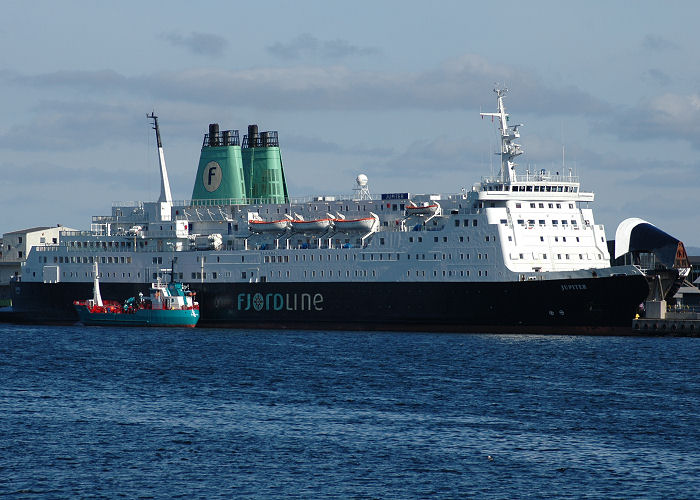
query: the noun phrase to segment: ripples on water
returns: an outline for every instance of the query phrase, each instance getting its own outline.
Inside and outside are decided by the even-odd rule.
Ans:
[[[0,324],[0,493],[32,496],[223,497],[345,498],[490,497],[507,498],[700,497],[699,339],[616,338],[332,332],[122,329],[71,327],[20,327]]]

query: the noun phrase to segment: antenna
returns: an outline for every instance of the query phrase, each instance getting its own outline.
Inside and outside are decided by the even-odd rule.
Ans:
[[[507,87],[500,87],[497,83],[493,90],[497,97],[497,111],[492,113],[480,113],[481,117],[490,116],[492,120],[497,119],[500,133],[501,147],[500,153],[501,161],[500,178],[501,182],[511,182],[516,180],[515,168],[517,165],[514,160],[518,156],[523,153],[520,145],[514,141],[520,138],[519,128],[523,124],[518,124],[512,126],[508,124],[509,116],[506,112],[503,100],[508,91]]]
[[[565,146],[566,145],[562,144],[562,170],[566,169],[565,168]]]

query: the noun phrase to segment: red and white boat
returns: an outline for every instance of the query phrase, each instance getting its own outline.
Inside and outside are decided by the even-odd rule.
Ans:
[[[102,300],[100,291],[98,266],[95,262],[93,289],[93,298],[86,300],[74,300],[73,305],[82,323],[87,326],[162,326],[195,327],[200,317],[199,304],[194,299],[196,294],[190,291],[186,285],[178,282],[173,282],[166,284],[159,281],[151,284],[150,295],[146,298],[141,293],[137,296],[129,298],[123,302],[112,300]]]
[[[322,233],[326,231],[331,227],[333,223],[333,219],[327,218],[311,220],[308,221],[302,220],[294,220],[291,222],[292,228],[294,231],[302,233]]]
[[[280,220],[273,221],[253,220],[249,220],[249,230],[254,233],[277,232],[283,232],[287,230],[290,226],[290,219],[282,219]]]
[[[368,232],[373,230],[379,222],[378,216],[372,213],[370,217],[349,219],[338,217],[340,218],[333,219],[334,228],[339,232]]]
[[[406,206],[405,210],[408,216],[415,215],[434,215],[438,211],[440,207],[436,202],[432,204],[418,205]]]

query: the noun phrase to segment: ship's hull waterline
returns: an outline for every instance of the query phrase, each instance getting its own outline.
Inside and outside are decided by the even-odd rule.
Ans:
[[[428,282],[400,283],[396,282],[258,283],[229,284],[192,282],[187,285],[196,293],[201,305],[199,326],[205,327],[435,331],[458,332],[567,333],[606,333],[630,330],[630,322],[638,306],[648,295],[648,283],[643,275],[583,279],[488,283]],[[88,283],[63,283],[51,284],[19,282],[15,284],[15,310],[19,321],[57,323],[71,323],[79,320],[72,304],[72,297],[88,295],[92,286]],[[109,298],[135,295],[147,288],[146,284],[103,283],[102,295]]]
[[[87,326],[136,326],[165,327],[195,327],[199,316],[198,310],[154,310],[142,309],[132,313],[101,313],[91,312],[85,305],[77,305],[75,308],[77,312],[81,323]]]

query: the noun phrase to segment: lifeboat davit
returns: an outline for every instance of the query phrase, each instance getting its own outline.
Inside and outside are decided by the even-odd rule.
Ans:
[[[286,231],[289,227],[290,223],[289,219],[283,219],[274,221],[250,220],[249,223],[249,230],[254,233],[277,232],[281,232]]]

